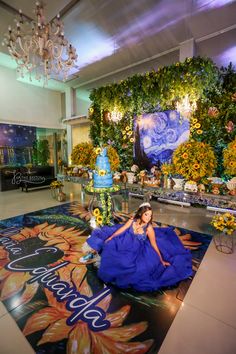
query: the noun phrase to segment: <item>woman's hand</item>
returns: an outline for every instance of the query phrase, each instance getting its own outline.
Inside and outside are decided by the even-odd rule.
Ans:
[[[161,263],[162,261],[163,266],[168,266],[172,265],[168,262],[162,260]]]
[[[105,244],[106,243],[113,239],[113,236],[111,236],[105,240]]]

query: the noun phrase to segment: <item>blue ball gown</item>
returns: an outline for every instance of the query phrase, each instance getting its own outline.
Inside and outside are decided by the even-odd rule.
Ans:
[[[154,228],[155,236],[157,245],[162,255],[163,260],[169,262],[171,266],[163,266],[158,255],[151,245],[149,239],[146,235],[146,230],[144,229],[142,234],[135,234],[132,223],[130,227],[120,234],[105,243],[105,240],[123,225],[105,226],[95,230],[87,240],[88,245],[99,252],[101,256],[101,263],[98,272],[98,277],[107,283],[112,283],[121,288],[132,288],[139,291],[154,291],[164,287],[171,286],[192,275],[192,259],[190,251],[185,249],[181,242],[171,227],[163,228]]]

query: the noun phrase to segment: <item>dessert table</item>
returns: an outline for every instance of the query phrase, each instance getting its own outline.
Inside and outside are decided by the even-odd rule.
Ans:
[[[171,189],[166,189],[159,187],[143,185],[136,183],[131,184],[129,183],[117,183],[121,188],[119,193],[126,195],[130,198],[134,197],[143,199],[146,201],[151,199],[166,203],[174,204],[187,207],[191,205],[192,206],[200,206],[205,207],[210,210],[217,211],[224,211],[226,210],[236,214],[236,197],[229,195],[215,195],[211,193],[193,193],[195,192],[178,191]],[[73,176],[57,175],[57,179],[63,181],[68,181],[81,184],[81,193],[85,193],[85,186],[91,181],[85,178]]]

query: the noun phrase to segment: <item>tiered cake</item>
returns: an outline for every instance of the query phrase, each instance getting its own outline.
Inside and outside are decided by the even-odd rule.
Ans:
[[[106,148],[102,148],[102,149],[96,160],[95,169],[93,176],[94,184],[94,188],[108,188],[112,187],[113,183],[112,175],[109,160],[107,156],[107,150]]]

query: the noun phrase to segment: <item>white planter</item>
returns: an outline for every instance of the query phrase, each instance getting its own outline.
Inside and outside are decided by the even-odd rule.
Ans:
[[[173,188],[175,190],[183,190],[184,183],[184,179],[178,178],[172,178],[175,184]]]

